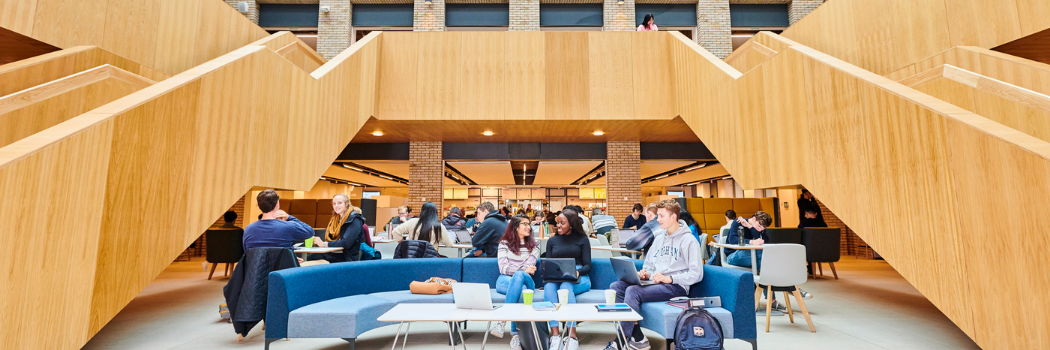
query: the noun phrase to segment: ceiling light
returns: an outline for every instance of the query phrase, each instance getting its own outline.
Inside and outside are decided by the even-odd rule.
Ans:
[[[394,180],[391,178],[386,176],[380,175],[381,178],[384,178],[390,180]]]
[[[694,167],[684,170],[685,172],[690,171],[702,168],[706,166],[706,163],[704,163],[698,166]]]
[[[492,136],[495,134],[491,131],[484,131],[482,134],[485,136]]]
[[[385,134],[381,131],[377,130],[371,133],[373,134],[371,135],[376,136],[382,136]]]
[[[595,132],[594,130],[593,135],[597,136],[601,136],[604,135],[604,132],[600,130],[596,131]]]
[[[670,175],[668,174],[669,175],[665,175],[652,179],[655,180],[656,180],[668,177]]]
[[[730,179],[733,179],[733,177],[731,176],[728,176],[726,177],[721,178],[724,180]]]

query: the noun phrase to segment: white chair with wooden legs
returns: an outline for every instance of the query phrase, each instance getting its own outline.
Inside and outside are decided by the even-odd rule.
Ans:
[[[802,245],[796,244],[767,244],[763,250],[760,275],[755,277],[755,282],[761,286],[765,286],[767,295],[771,300],[774,294],[774,287],[787,288],[783,291],[790,322],[794,324],[792,307],[788,296],[788,290],[793,294],[804,316],[811,331],[815,333],[815,329],[800,291],[799,285],[804,284],[807,280],[806,248]],[[769,332],[772,301],[768,301],[766,307],[766,332]],[[756,304],[761,295],[762,290],[756,287]]]

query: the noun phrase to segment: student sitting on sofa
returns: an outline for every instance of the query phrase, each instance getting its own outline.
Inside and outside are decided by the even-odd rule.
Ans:
[[[640,280],[650,280],[656,283],[647,286],[631,285],[623,281],[617,281],[611,284],[610,288],[616,291],[616,301],[628,304],[633,310],[640,311],[643,302],[667,301],[676,297],[687,296],[691,285],[700,282],[703,277],[703,268],[699,254],[699,244],[683,220],[679,220],[681,209],[679,204],[674,199],[657,202],[657,220],[666,233],[655,235],[651,248],[645,258],[642,271],[637,272]],[[649,341],[643,334],[636,321],[621,322],[622,331],[630,335],[630,339],[623,339],[619,336],[607,345],[606,350],[617,350],[621,349],[642,350],[650,349]]]
[[[477,206],[476,210],[477,216],[483,219],[472,237],[472,243],[473,249],[466,257],[496,257],[499,242],[501,238],[506,230],[507,224],[506,217],[497,212],[493,204],[489,202],[483,202]]]
[[[319,247],[343,247],[341,252],[308,254],[308,260],[325,260],[330,263],[334,263],[359,260],[362,245],[367,246],[365,238],[369,233],[364,230],[364,218],[350,203],[348,195],[338,194],[332,198],[333,214],[326,229],[325,240],[315,239],[313,243]]]
[[[544,287],[544,300],[554,302],[558,301],[558,289],[568,290],[568,303],[575,303],[575,295],[587,292],[591,287],[591,282],[588,275],[591,268],[591,251],[589,238],[583,228],[582,221],[575,210],[566,207],[557,218],[556,235],[548,239],[546,247],[546,258],[571,258],[575,260],[578,279],[576,283],[566,282],[547,282]],[[568,322],[564,348],[560,345],[564,337],[559,333],[558,321],[549,321],[551,339],[548,347],[572,350],[578,350],[579,346],[575,322]]]
[[[425,202],[421,208],[419,217],[410,219],[393,230],[394,239],[400,242],[403,236],[407,235],[407,240],[421,240],[430,242],[436,249],[440,243],[447,247],[451,247],[454,243],[451,235],[441,223],[436,206],[433,202]]]
[[[535,290],[535,283],[532,277],[537,269],[536,265],[540,255],[538,243],[533,235],[529,220],[524,216],[517,216],[511,218],[506,230],[499,243],[497,256],[500,275],[496,281],[496,291],[506,295],[506,303],[517,303],[522,302],[522,290],[527,289]],[[511,349],[522,349],[515,322],[511,322],[511,329],[512,338],[510,342]],[[506,321],[496,323],[489,332],[493,335],[502,339]]]
[[[308,224],[304,223],[280,209],[279,202],[279,196],[273,189],[268,189],[261,192],[257,197],[258,206],[263,213],[259,221],[254,222],[245,228],[242,242],[244,250],[260,247],[281,247],[291,249],[295,243],[303,242],[314,235],[313,228]]]

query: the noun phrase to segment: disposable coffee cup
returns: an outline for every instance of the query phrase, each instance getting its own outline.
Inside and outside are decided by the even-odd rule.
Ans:
[[[568,295],[569,291],[567,290],[561,289],[563,290],[558,290],[558,295],[559,303],[564,305],[568,303],[569,302]]]
[[[312,237],[307,239],[304,242],[304,247],[306,248],[310,248],[312,247],[312,243],[313,239]]]
[[[522,291],[522,295],[524,302],[525,305],[532,305],[533,301],[534,291],[530,289],[526,289]]]
[[[614,290],[605,290],[605,300],[607,304],[614,304],[616,300],[616,291]]]

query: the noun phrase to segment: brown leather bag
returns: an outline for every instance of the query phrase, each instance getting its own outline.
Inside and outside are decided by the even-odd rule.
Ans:
[[[451,284],[456,283],[456,280],[438,277],[433,277],[423,282],[417,281],[412,281],[410,284],[410,291],[414,294],[420,294],[435,295],[451,293],[452,289]]]

